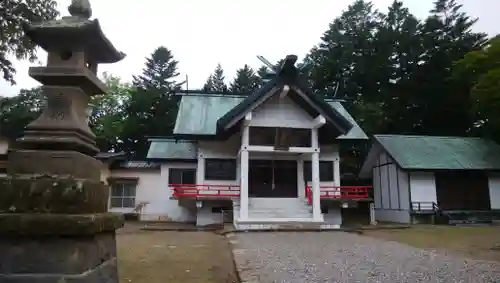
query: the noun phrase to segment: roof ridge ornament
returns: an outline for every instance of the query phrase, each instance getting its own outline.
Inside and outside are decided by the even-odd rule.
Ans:
[[[89,19],[92,15],[92,9],[89,0],[72,0],[71,4],[68,8],[68,12],[69,11],[71,16],[80,18]]]

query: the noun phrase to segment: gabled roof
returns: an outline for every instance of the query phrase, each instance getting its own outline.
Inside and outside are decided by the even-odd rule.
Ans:
[[[191,94],[182,96],[173,135],[182,136],[187,136],[191,135],[202,136],[212,136],[216,134],[217,128],[217,120],[234,107],[242,102],[245,97],[219,94],[205,94],[201,93],[195,94]],[[348,120],[353,126],[349,132],[338,137],[339,140],[359,140],[368,139],[368,137],[354,119],[344,107],[340,101],[325,100],[329,106],[334,109]]]
[[[353,125],[341,114],[322,99],[313,93],[300,76],[295,64],[298,56],[292,55],[288,55],[274,77],[262,87],[244,99],[223,116],[217,120],[217,132],[225,132],[233,120],[253,110],[252,107],[255,107],[259,102],[263,103],[265,98],[272,92],[276,93],[281,92],[285,85],[289,85],[291,88],[289,96],[295,103],[299,105],[305,110],[312,115],[323,115],[327,122],[334,125],[336,130],[342,135],[347,133],[352,129]]]
[[[332,136],[338,133],[337,139],[369,139],[353,118],[346,110],[339,101],[327,101],[313,94],[299,76],[298,71],[294,65],[297,56],[288,56],[281,68],[270,82],[266,83],[263,87],[248,96],[239,96],[224,94],[216,94],[190,93],[182,96],[173,133],[178,138],[185,138],[190,136],[207,137],[214,136],[226,131],[229,124],[243,114],[252,110],[251,107],[255,107],[256,103],[264,103],[263,99],[273,91],[279,92],[286,84],[292,88],[288,96],[305,110],[313,117],[321,114],[325,116],[329,128],[324,130],[331,130]]]
[[[237,105],[245,98],[240,96],[209,94],[201,94],[191,94],[182,96],[173,133],[176,135],[216,135],[216,126],[218,119]]]
[[[488,139],[469,137],[451,137],[429,136],[395,135],[374,135],[374,145],[370,151],[361,171],[360,175],[365,175],[370,172],[375,163],[376,158],[382,150],[386,151],[402,169],[413,170],[500,170],[500,146],[493,141]]]
[[[164,139],[151,139],[151,144],[147,155],[147,159],[155,159],[178,160],[197,160],[197,148],[196,143],[188,141],[179,141]]]

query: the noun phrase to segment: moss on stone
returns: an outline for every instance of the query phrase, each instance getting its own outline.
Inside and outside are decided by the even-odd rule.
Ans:
[[[22,176],[11,176],[0,179],[0,213],[60,213],[77,214],[102,213],[107,211],[109,191],[107,186],[100,181],[90,180],[80,180],[69,177],[47,176],[21,177]]]
[[[78,235],[88,235],[111,231],[114,231],[119,228],[123,227],[124,220],[122,214],[112,213],[80,214],[76,215],[64,214],[34,214],[10,213],[8,214],[0,214],[0,235],[48,236],[51,235],[65,236]]]

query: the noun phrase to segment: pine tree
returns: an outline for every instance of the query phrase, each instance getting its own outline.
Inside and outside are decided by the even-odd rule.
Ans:
[[[175,77],[178,77],[177,66],[178,62],[173,57],[170,50],[164,47],[159,47],[152,53],[151,57],[147,59],[142,74],[138,76],[134,76],[133,85],[136,89],[131,95],[130,99],[125,105],[126,113],[127,117],[122,134],[124,150],[141,158],[145,156],[149,147],[147,140],[147,136],[164,136],[172,134],[178,109],[179,101],[179,96],[174,95],[173,90],[176,84]]]
[[[224,72],[220,64],[218,64],[213,74],[210,75],[205,84],[203,88],[203,91],[207,92],[220,93],[228,93],[228,88],[225,82],[225,79]]]
[[[234,80],[230,86],[230,92],[236,94],[244,94],[248,95],[255,91],[260,85],[260,79],[258,75],[254,71],[251,67],[245,64],[243,68],[237,70],[236,76]]]

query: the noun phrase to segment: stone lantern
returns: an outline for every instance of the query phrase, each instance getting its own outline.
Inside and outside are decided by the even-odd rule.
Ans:
[[[47,66],[29,68],[29,75],[43,84],[43,91],[46,98],[46,105],[40,117],[27,126],[24,133],[8,156],[7,170],[8,176],[0,180],[0,282],[110,282],[118,282],[117,271],[115,230],[123,226],[123,216],[107,212],[109,189],[100,179],[102,164],[93,157],[98,151],[93,134],[88,125],[88,105],[91,96],[106,93],[105,85],[96,76],[98,64],[119,62],[125,55],[118,51],[104,35],[97,20],[89,20],[92,13],[88,0],[73,0],[69,9],[71,16],[57,20],[34,23],[25,28],[29,38],[48,52]]]

